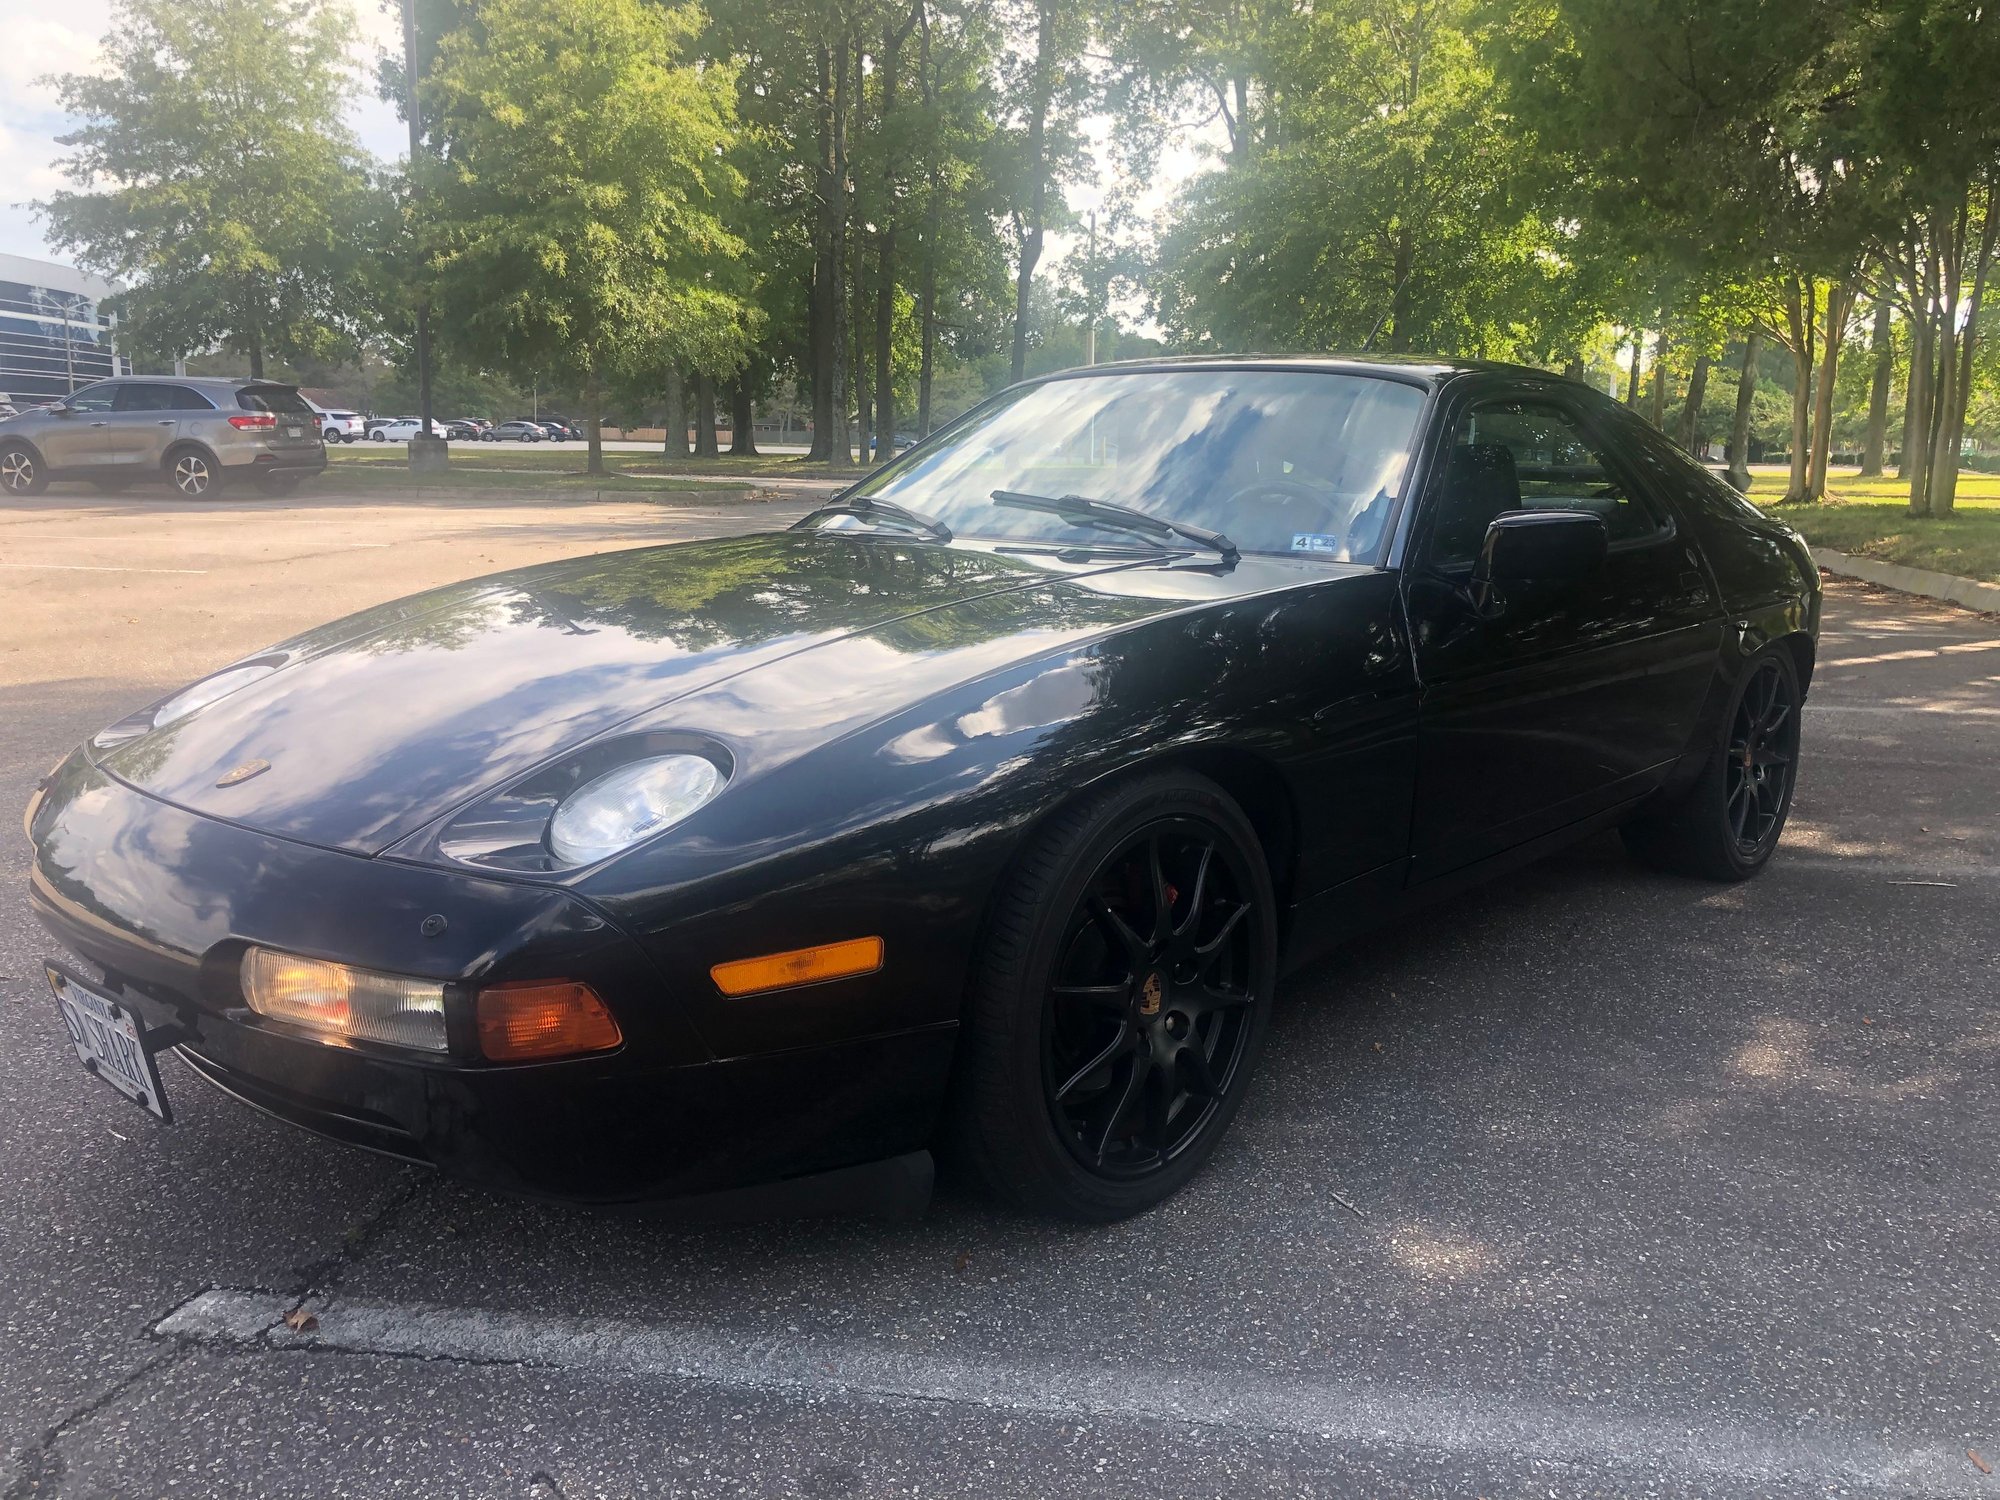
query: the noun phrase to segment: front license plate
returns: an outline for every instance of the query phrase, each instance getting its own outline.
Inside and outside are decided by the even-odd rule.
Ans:
[[[47,977],[66,1026],[84,1069],[165,1122],[171,1119],[152,1054],[147,1047],[143,1026],[132,1009],[93,991],[67,972],[51,964],[46,966]]]

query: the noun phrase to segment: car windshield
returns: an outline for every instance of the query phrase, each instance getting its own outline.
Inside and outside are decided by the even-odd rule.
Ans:
[[[1112,529],[1072,507],[1069,515],[994,501],[995,491],[1058,500],[1069,495],[1129,507],[1169,520],[1225,533],[1244,552],[1309,554],[1340,561],[1379,562],[1426,395],[1418,386],[1376,376],[1306,370],[1200,368],[1117,372],[1058,378],[1008,393],[941,438],[882,469],[855,487],[850,498],[887,500],[942,522],[958,535],[1108,546],[1149,545],[1140,533]],[[828,526],[861,526],[866,518],[829,517]]]

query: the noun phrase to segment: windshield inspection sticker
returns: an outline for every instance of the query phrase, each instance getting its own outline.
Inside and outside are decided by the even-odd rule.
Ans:
[[[1290,550],[1294,552],[1327,553],[1340,553],[1345,551],[1344,538],[1338,535],[1315,533],[1295,533],[1292,537]]]

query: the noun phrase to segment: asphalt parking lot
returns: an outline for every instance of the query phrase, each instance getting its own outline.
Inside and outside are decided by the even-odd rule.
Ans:
[[[81,1074],[41,979],[15,811],[46,766],[92,729],[179,682],[311,623],[424,586],[542,558],[780,523],[798,509],[460,500],[178,502],[54,494],[0,510],[0,1491],[20,1495],[1506,1495],[2000,1495],[2000,1321],[2000,967],[2000,621],[1835,584],[1788,843],[1760,880],[1727,889],[1642,872],[1610,837],[1356,943],[1284,987],[1261,1080],[1212,1167],[1172,1204],[1133,1222],[1091,1231],[1020,1221],[948,1190],[921,1223],[793,1223],[692,1231],[506,1201],[308,1137],[216,1096],[173,1060],[164,1071],[179,1121],[166,1130]],[[319,1320],[304,1334],[271,1325],[297,1305]]]

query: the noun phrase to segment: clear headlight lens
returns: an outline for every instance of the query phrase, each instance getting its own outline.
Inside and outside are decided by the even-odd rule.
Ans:
[[[673,754],[632,762],[595,779],[562,801],[549,825],[550,846],[558,857],[571,864],[582,864],[605,858],[684,819],[713,797],[724,783],[723,773],[715,763],[697,754]]]
[[[242,986],[250,1007],[260,1014],[326,1034],[328,1038],[361,1040],[438,1053],[447,1051],[443,985],[439,982],[411,979],[252,946],[241,961]]]
[[[192,685],[163,704],[152,714],[152,728],[160,728],[188,716],[277,669],[277,662],[263,661],[249,663],[223,671]]]

